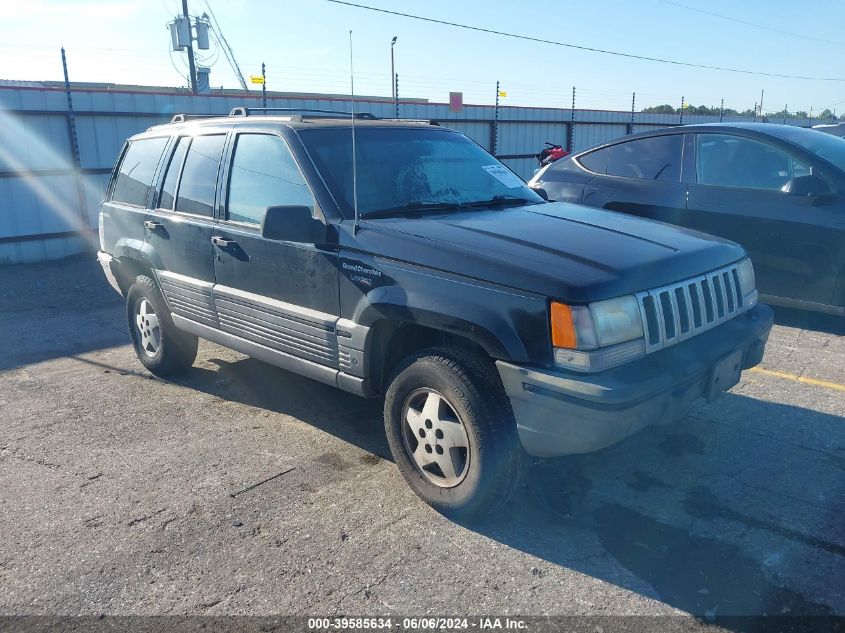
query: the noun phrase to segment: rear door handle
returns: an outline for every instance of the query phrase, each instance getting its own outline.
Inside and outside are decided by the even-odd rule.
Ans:
[[[162,223],[150,220],[144,220],[144,228],[154,231],[163,227]]]
[[[218,236],[213,236],[210,241],[215,245],[221,248],[225,248],[234,246],[238,243],[234,240],[226,239],[222,237]]]

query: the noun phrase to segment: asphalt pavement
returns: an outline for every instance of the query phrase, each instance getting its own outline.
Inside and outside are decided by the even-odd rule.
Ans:
[[[763,363],[720,401],[698,406],[677,425],[651,428],[603,452],[539,464],[511,503],[494,516],[472,524],[455,524],[413,496],[391,461],[382,429],[380,400],[363,400],[203,341],[194,370],[174,382],[154,378],[138,363],[128,342],[123,305],[89,257],[0,270],[0,615],[347,614],[557,614],[648,615],[692,613],[708,618],[734,614],[845,614],[845,329],[839,320],[780,310]]]

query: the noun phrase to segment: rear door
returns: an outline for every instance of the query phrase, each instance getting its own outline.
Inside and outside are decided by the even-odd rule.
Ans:
[[[584,155],[578,158],[578,162],[596,175],[584,188],[583,204],[677,224],[683,224],[686,207],[686,186],[681,180],[681,170],[683,155],[683,134],[668,134],[628,141],[609,146]]]
[[[169,136],[136,139],[129,141],[123,151],[106,199],[101,207],[100,226],[102,248],[119,257],[127,250],[140,251],[143,246],[145,232],[144,225],[148,212],[148,205],[152,191],[152,184],[164,151],[168,144]]]
[[[227,137],[225,133],[215,133],[176,137],[171,145],[170,155],[162,177],[155,208],[147,217],[145,238],[151,250],[158,280],[173,313],[210,326],[217,325],[212,293],[215,276],[211,238],[215,222],[214,214],[218,177],[224,145]]]
[[[695,182],[690,183],[688,202],[690,226],[740,243],[749,253],[755,268],[758,291],[767,295],[825,304],[832,303],[836,282],[836,264],[841,243],[841,232],[834,229],[837,208],[816,198],[788,194],[780,190],[791,178],[811,174],[811,168],[780,148],[758,140],[733,134],[696,134],[695,147]]]
[[[311,244],[267,240],[261,237],[260,228],[266,208],[272,206],[308,206],[316,217],[321,216],[315,200],[286,141],[279,135],[269,132],[243,131],[235,135],[223,177],[224,203],[220,209],[221,219],[215,232],[214,263],[216,277],[215,298],[221,330],[283,352],[321,364],[338,367],[338,356],[335,326],[339,313],[337,253]]]

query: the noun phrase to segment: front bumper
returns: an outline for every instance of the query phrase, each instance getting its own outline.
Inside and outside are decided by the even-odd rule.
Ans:
[[[117,281],[112,267],[113,257],[109,254],[103,251],[98,251],[97,256],[98,261],[103,269],[105,275],[108,282],[114,290],[122,295],[122,291]]]
[[[692,403],[707,394],[713,366],[732,352],[742,351],[741,369],[747,369],[760,363],[774,316],[769,306],[758,305],[739,317],[677,345],[608,371],[593,375],[515,365],[502,361],[496,363],[515,415],[520,440],[526,452],[535,456],[546,457],[595,451],[620,441],[648,425],[670,423],[685,415]]]

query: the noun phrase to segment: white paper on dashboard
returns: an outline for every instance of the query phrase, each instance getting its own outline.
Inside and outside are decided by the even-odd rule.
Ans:
[[[523,181],[511,171],[502,165],[486,165],[481,167],[488,173],[509,188],[515,188],[524,186]]]

